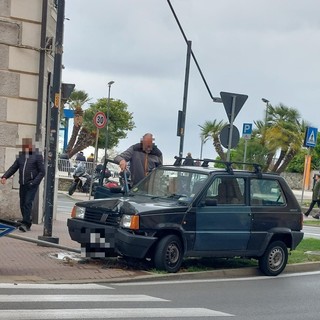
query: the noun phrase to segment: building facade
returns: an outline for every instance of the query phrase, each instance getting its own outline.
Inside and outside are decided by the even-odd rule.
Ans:
[[[6,171],[14,161],[16,156],[21,149],[21,139],[27,137],[33,139],[35,146],[45,154],[48,117],[47,113],[49,102],[49,91],[54,61],[54,41],[57,17],[56,0],[0,0],[0,176]],[[0,218],[20,218],[18,173],[13,178],[8,180],[6,185],[0,185]],[[45,180],[40,186],[33,210],[33,219],[36,224],[42,219],[43,211],[43,199]]]

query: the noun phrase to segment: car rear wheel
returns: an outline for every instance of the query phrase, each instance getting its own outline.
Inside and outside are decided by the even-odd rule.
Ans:
[[[288,250],[285,244],[281,241],[277,241],[270,243],[264,254],[259,260],[259,265],[260,269],[265,275],[270,276],[276,276],[280,274],[284,269],[286,266],[288,258]]]
[[[155,267],[160,270],[164,270],[168,272],[173,273],[177,272],[180,268],[182,263],[183,258],[182,245],[180,240],[178,236],[174,235],[168,235],[161,239],[158,244],[155,251],[154,260]]]

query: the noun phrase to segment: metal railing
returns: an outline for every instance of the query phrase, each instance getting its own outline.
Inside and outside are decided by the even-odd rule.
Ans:
[[[78,160],[68,159],[58,159],[58,170],[59,176],[61,176],[72,177],[73,173],[79,162]],[[111,172],[113,178],[118,178],[119,174],[118,175],[119,168],[116,164],[108,163],[107,167]],[[84,161],[84,165],[85,163],[86,172],[91,175],[94,173],[93,162]],[[103,165],[103,163],[98,162],[100,163],[96,163],[96,167],[99,165]]]

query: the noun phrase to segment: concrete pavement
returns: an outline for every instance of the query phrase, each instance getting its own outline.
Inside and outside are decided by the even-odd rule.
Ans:
[[[146,270],[141,270],[137,267],[130,267],[120,259],[114,258],[106,260],[83,259],[80,255],[66,250],[38,245],[33,243],[15,239],[5,236],[0,239],[1,246],[0,247],[0,283],[6,282],[15,283],[27,282],[28,283],[61,283],[114,282],[144,280],[150,281],[155,279],[160,280],[193,278],[196,279],[203,278],[247,276],[261,274],[257,268],[228,269],[203,272],[186,273],[180,272],[176,274],[156,274]],[[61,220],[54,220],[52,236],[59,238],[59,244],[76,251],[80,249],[79,244],[71,240],[69,236],[65,217]],[[287,265],[285,272],[294,272],[320,270],[320,263],[310,263],[301,265]],[[36,239],[43,234],[43,224],[32,225],[32,230],[25,233],[16,230],[12,233],[14,235]],[[85,194],[76,193],[73,198],[79,200],[88,200],[89,196]]]

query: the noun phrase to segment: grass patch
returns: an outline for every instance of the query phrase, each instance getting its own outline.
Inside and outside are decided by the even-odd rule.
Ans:
[[[312,219],[314,220],[304,220],[303,224],[309,226],[319,226],[320,228],[320,220],[316,219]]]
[[[296,249],[290,253],[288,261],[288,264],[301,263],[316,261],[320,261],[320,244],[320,240],[319,240],[312,238],[305,238],[307,239],[303,239]],[[307,254],[308,251],[318,252],[319,254]]]

